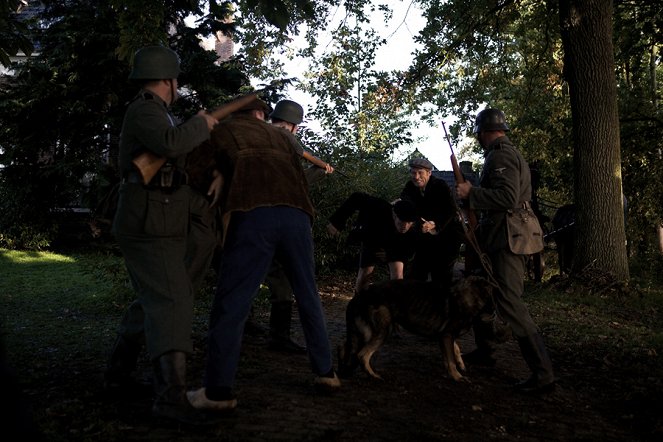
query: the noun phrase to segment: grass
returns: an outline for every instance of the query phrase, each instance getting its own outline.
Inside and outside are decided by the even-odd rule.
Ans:
[[[663,391],[663,287],[660,273],[646,273],[641,271],[643,267],[633,266],[631,283],[628,287],[613,287],[608,289],[596,281],[586,280],[547,275],[547,281],[542,284],[527,283],[525,299],[538,325],[544,334],[553,354],[553,360],[560,365],[570,368],[578,382],[583,383],[583,378],[591,373],[596,377],[590,381],[612,391],[621,390],[619,396],[625,398],[660,396]],[[587,366],[596,369],[588,371]]]
[[[2,337],[13,366],[18,368],[23,389],[32,396],[46,395],[64,382],[61,376],[101,373],[120,318],[134,295],[129,285],[122,258],[111,253],[87,252],[69,254],[0,250],[0,290]],[[591,284],[556,277],[548,270],[542,283],[527,282],[525,300],[544,335],[556,363],[575,374],[571,379],[582,384],[583,377],[601,375],[597,383],[611,389],[620,389],[623,397],[659,397],[663,392],[663,286],[660,280],[662,272],[634,273],[631,286],[628,290],[599,290]],[[195,308],[194,330],[202,335],[206,329],[211,296],[199,294]],[[267,292],[263,291],[258,305],[268,306]],[[58,407],[76,407],[75,403],[51,407],[49,413],[57,413]],[[205,289],[208,294],[214,282],[212,276]],[[344,273],[343,278],[354,278],[353,274]]]

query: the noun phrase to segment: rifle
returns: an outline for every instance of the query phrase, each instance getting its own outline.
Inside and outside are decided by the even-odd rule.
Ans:
[[[139,171],[143,179],[144,184],[148,184],[166,162],[167,158],[156,154],[150,151],[145,151],[133,159],[132,162]],[[223,119],[245,106],[258,99],[258,93],[251,93],[224,104],[210,112],[211,116],[218,120]]]
[[[461,209],[463,220],[463,224],[466,238],[465,259],[465,268],[466,272],[480,268],[482,266],[481,253],[474,233],[478,224],[475,212],[469,208],[469,203]],[[451,151],[450,158],[455,180],[457,184],[463,183],[466,181],[459,166],[449,135],[448,135],[444,121],[442,121],[442,126]]]
[[[304,158],[315,166],[319,168],[325,169],[325,162],[320,159],[320,154],[316,150],[312,148],[308,148],[304,146],[299,138],[295,138],[305,153]],[[345,174],[334,167],[334,172],[346,178],[350,178]],[[308,151],[312,152],[309,157],[305,156]],[[313,156],[314,153],[317,157]]]

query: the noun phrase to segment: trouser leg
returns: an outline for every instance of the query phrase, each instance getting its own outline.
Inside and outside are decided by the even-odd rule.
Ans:
[[[551,361],[539,331],[522,299],[524,288],[525,257],[513,254],[507,250],[502,250],[491,256],[494,274],[500,286],[500,290],[496,292],[495,300],[499,314],[510,326],[519,344],[523,357],[532,373],[529,379],[519,385],[519,389],[524,392],[536,392],[554,385],[554,376]]]
[[[555,378],[553,372],[552,362],[547,351],[545,344],[541,335],[537,333],[523,337],[517,339],[523,356],[532,374],[528,379],[515,385],[517,389],[525,393],[536,393],[545,391],[555,384]]]
[[[290,228],[283,232],[283,237],[277,250],[281,262],[292,286],[298,307],[300,319],[303,329],[313,371],[318,374],[325,374],[331,371],[333,366],[331,351],[324,312],[315,280],[313,244],[310,221],[309,217],[303,212],[293,208],[290,212]]]
[[[196,195],[192,198],[191,205],[191,209],[185,259],[185,264],[191,283],[194,296],[200,290],[211,267],[214,254],[217,244],[215,214],[215,210],[210,208],[206,199],[200,195]]]
[[[233,385],[239,361],[243,329],[251,308],[252,301],[273,259],[274,239],[272,220],[265,221],[264,210],[255,209],[248,212],[234,214],[230,224],[219,272],[219,280],[210,316],[210,324],[208,344],[208,354],[204,385],[209,388],[229,388]]]
[[[306,354],[306,348],[292,341],[290,334],[291,330],[293,299],[292,289],[281,264],[276,260],[274,260],[266,277],[265,282],[270,291],[271,308],[269,322],[269,332],[268,349],[287,353],[302,354]]]
[[[293,301],[283,301],[281,302],[274,302],[271,304],[269,337],[268,346],[269,350],[279,351],[287,353],[302,354],[306,354],[306,347],[299,345],[292,340],[290,335],[291,327],[292,311]]]
[[[127,387],[131,388],[135,387],[136,382],[133,380],[132,375],[136,368],[138,359],[143,349],[145,342],[145,337],[143,324],[144,320],[144,315],[140,301],[134,301],[128,308],[124,315],[119,328],[117,337],[111,349],[107,363],[104,379],[106,388],[123,388]]]
[[[192,351],[191,333],[193,318],[193,291],[185,263],[186,238],[182,237],[162,238],[131,236],[124,237],[118,236],[118,242],[123,252],[129,273],[145,316],[144,325],[147,349],[151,359],[170,351],[181,351],[187,353]]]

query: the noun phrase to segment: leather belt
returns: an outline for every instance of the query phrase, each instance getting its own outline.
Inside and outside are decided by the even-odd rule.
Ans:
[[[144,184],[142,176],[136,171],[132,171],[125,175],[125,176],[122,181],[123,183],[140,184]]]

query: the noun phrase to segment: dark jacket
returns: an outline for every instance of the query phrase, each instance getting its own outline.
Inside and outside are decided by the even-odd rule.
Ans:
[[[359,240],[374,247],[388,248],[403,240],[412,241],[409,232],[402,234],[397,231],[394,222],[392,205],[388,201],[360,192],[354,192],[331,216],[328,221],[339,231],[344,229],[349,218],[357,211],[357,221],[354,226],[354,233]]]
[[[453,221],[456,217],[456,204],[449,188],[445,181],[434,176],[431,176],[425,188],[423,194],[410,180],[405,186],[401,194],[402,199],[412,201],[416,208],[418,216],[428,221],[434,221],[440,234],[454,231],[454,235],[458,234],[456,223]]]
[[[213,129],[210,140],[215,152],[216,164],[224,178],[224,190],[221,205],[224,227],[227,227],[231,214],[237,211],[249,211],[258,207],[287,206],[301,209],[313,218],[314,210],[308,194],[308,187],[299,156],[295,148],[295,139],[292,134],[249,115],[239,114],[221,122]]]
[[[508,210],[521,207],[523,202],[530,202],[532,192],[530,171],[527,163],[520,153],[513,145],[507,136],[496,139],[486,150],[484,164],[479,180],[480,187],[473,187],[469,196],[470,208],[481,212],[478,235],[483,251],[489,252],[508,247],[508,240],[506,226],[506,214]]]
[[[173,160],[180,168],[184,167],[185,155],[209,138],[209,133],[206,121],[202,116],[195,116],[181,124],[169,113],[166,103],[156,95],[143,89],[129,105],[125,114],[120,138],[119,165],[121,172],[124,176],[133,169],[132,160],[146,150]]]

